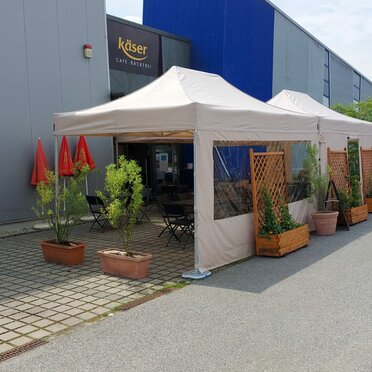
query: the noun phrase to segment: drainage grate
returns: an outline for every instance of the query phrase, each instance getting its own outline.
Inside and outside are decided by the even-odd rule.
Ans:
[[[47,341],[41,339],[39,340],[35,340],[23,345],[2,353],[0,353],[0,362],[1,362],[16,356],[27,351],[43,345],[47,343]]]

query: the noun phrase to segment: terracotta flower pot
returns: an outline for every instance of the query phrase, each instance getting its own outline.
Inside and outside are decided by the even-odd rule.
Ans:
[[[81,243],[74,242],[70,242],[71,246],[58,244],[53,241],[41,241],[40,243],[45,261],[60,264],[71,266],[78,265],[83,262],[85,249],[85,244]]]
[[[151,254],[139,252],[131,251],[136,256],[126,256],[122,254],[123,252],[119,250],[103,250],[97,252],[100,257],[102,269],[105,273],[126,277],[132,279],[139,279],[143,278],[147,276],[148,269],[152,256]]]
[[[337,211],[334,211],[330,212],[315,212],[311,214],[312,218],[315,228],[317,234],[320,235],[331,235],[335,234],[336,230],[337,223],[337,219],[339,212]]]

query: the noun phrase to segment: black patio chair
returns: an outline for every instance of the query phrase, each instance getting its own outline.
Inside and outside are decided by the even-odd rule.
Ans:
[[[89,208],[94,219],[89,231],[91,231],[96,224],[98,225],[101,232],[104,232],[109,222],[105,214],[106,209],[105,205],[103,201],[100,197],[92,195],[86,195],[86,199],[89,206]]]
[[[169,196],[167,195],[160,195],[155,198],[155,200],[157,205],[161,216],[162,217],[165,224],[165,226],[163,230],[159,233],[158,237],[160,238],[164,233],[164,232],[168,230],[169,234],[172,231],[168,223],[167,217],[164,211],[164,204],[166,204],[170,202]],[[181,217],[183,216],[174,216],[174,218]]]
[[[170,231],[170,235],[168,240],[167,245],[168,246],[173,236],[178,242],[181,242],[180,238],[184,235],[188,236],[187,237],[185,242],[183,248],[185,248],[190,237],[194,238],[194,221],[185,210],[185,209],[182,205],[168,204],[164,204],[163,206],[165,218]],[[177,235],[177,231],[181,232]]]
[[[136,216],[137,223],[141,223],[143,219],[144,218],[146,218],[150,223],[150,219],[147,214],[147,213],[150,208],[150,202],[152,190],[151,188],[145,188],[142,190],[143,204]]]

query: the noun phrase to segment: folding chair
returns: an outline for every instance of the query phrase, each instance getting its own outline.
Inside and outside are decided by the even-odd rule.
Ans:
[[[183,248],[185,248],[190,237],[190,235],[193,239],[194,227],[194,220],[191,218],[189,216],[182,205],[166,204],[163,205],[165,217],[170,230],[170,236],[168,240],[167,245],[168,246],[173,236],[179,243],[181,237],[186,234],[187,238],[184,244]],[[180,228],[180,234],[178,237],[177,232]]]
[[[149,204],[150,202],[152,189],[150,188],[145,188],[142,190],[143,204],[138,213],[136,217],[137,223],[141,223],[145,216],[149,223],[150,222],[150,218],[148,217],[147,213],[149,209]]]
[[[105,214],[106,208],[103,201],[100,197],[91,195],[86,195],[86,199],[93,217],[94,217],[94,221],[90,228],[89,232],[90,231],[92,230],[95,224],[98,224],[99,228],[103,233],[109,222]]]
[[[171,229],[168,223],[167,217],[164,210],[164,204],[166,204],[170,202],[170,197],[169,199],[168,195],[163,195],[155,197],[155,199],[157,203],[158,209],[162,217],[165,224],[165,226],[158,236],[159,237],[166,231],[171,232]],[[183,216],[173,216],[173,218],[181,217]]]

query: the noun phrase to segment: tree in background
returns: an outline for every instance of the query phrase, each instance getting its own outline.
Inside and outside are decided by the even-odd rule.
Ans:
[[[332,109],[338,112],[348,116],[363,120],[372,122],[372,97],[371,97],[367,99],[367,100],[359,102],[346,105],[342,104],[339,103],[332,106]]]

